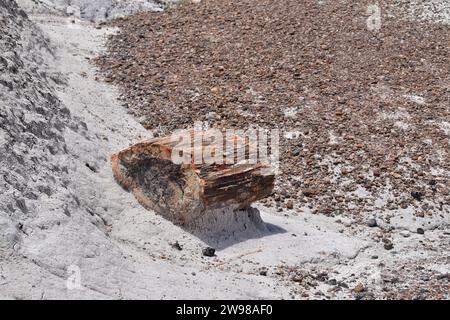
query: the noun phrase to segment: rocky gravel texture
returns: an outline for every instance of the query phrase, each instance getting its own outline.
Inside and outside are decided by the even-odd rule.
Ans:
[[[450,182],[449,127],[450,119],[449,24],[447,1],[427,1],[419,2],[393,1],[374,8],[372,2],[334,1],[211,1],[194,2],[186,1],[161,13],[144,13],[112,22],[121,31],[109,39],[107,54],[97,60],[107,82],[117,84],[121,90],[122,104],[147,128],[157,135],[192,126],[195,121],[206,121],[211,127],[243,129],[256,126],[281,129],[281,170],[274,195],[261,202],[280,214],[303,217],[319,214],[333,219],[338,225],[338,232],[351,237],[361,237],[368,240],[350,260],[327,264],[319,259],[257,268],[258,274],[291,284],[291,297],[320,299],[348,295],[355,299],[448,299],[448,265],[450,213]],[[380,28],[373,28],[373,14],[379,8]]]
[[[83,130],[82,123],[74,120],[67,109],[56,96],[52,86],[56,82],[64,81],[56,75],[48,75],[40,66],[53,58],[49,42],[29,21],[24,11],[20,10],[13,1],[2,1],[0,8],[0,25],[2,32],[0,39],[1,54],[0,59],[0,94],[1,98],[0,119],[0,151],[2,155],[0,162],[0,188],[1,236],[0,249],[7,251],[20,248],[21,238],[27,232],[23,227],[22,217],[32,218],[36,216],[37,209],[43,207],[42,198],[49,198],[56,192],[62,193],[62,198],[55,204],[47,203],[47,210],[53,205],[65,207],[64,212],[67,216],[76,200],[67,188],[66,176],[68,169],[66,161],[67,147],[63,134],[65,130]]]
[[[450,25],[450,1],[446,0],[396,0],[396,9],[405,14],[409,19],[432,23],[440,23]]]
[[[437,23],[429,24],[409,20],[401,3],[381,5],[381,30],[368,29],[369,1],[257,1],[211,1],[196,3],[185,1],[164,12],[140,14],[115,21],[121,32],[111,38],[108,44],[109,53],[98,60],[107,80],[121,86],[123,102],[143,125],[157,134],[192,126],[195,121],[206,121],[213,127],[243,129],[254,126],[281,129],[281,173],[273,196],[263,203],[281,210],[294,208],[301,211],[305,206],[320,214],[335,216],[344,215],[362,219],[370,215],[381,215],[388,220],[400,211],[408,211],[419,217],[435,215],[448,217],[450,210],[450,164],[449,145],[450,27]]]
[[[292,264],[313,260],[320,255],[332,255],[349,262],[363,243],[338,232],[333,225],[317,219],[306,225],[298,218],[289,220],[274,215],[266,208],[249,212],[223,212],[191,230],[184,230],[140,206],[133,196],[121,189],[113,179],[109,157],[115,152],[152,135],[124,112],[117,101],[117,91],[108,84],[97,81],[96,70],[89,62],[102,51],[104,36],[114,31],[68,17],[41,15],[33,16],[34,23],[11,1],[0,1],[1,41],[2,81],[0,87],[1,150],[3,155],[0,170],[0,299],[198,299],[202,298],[225,299],[241,298],[245,299],[290,298],[290,285],[270,275],[265,277],[259,274],[258,265],[268,267],[279,264],[287,258]],[[203,256],[203,250],[208,247],[215,250],[214,256]],[[308,238],[291,236],[308,232]],[[280,251],[280,244],[289,246]],[[321,231],[313,229],[321,224]]]

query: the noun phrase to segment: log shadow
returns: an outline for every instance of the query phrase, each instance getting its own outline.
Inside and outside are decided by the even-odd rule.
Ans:
[[[259,210],[255,208],[250,207],[242,210],[233,210],[229,208],[225,208],[207,211],[203,216],[190,224],[182,227],[183,229],[200,239],[207,245],[219,250],[221,250],[236,244],[242,242],[252,239],[256,239],[287,232],[285,229],[270,223],[265,223],[261,218]]]

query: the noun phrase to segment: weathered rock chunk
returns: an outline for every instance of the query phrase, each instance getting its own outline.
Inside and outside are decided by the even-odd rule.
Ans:
[[[269,164],[262,163],[258,160],[253,163],[249,161],[236,161],[237,154],[243,151],[247,157],[251,148],[247,140],[234,135],[227,140],[232,142],[234,147],[230,150],[225,149],[227,138],[219,142],[203,141],[199,146],[195,146],[193,139],[182,144],[173,136],[158,138],[136,144],[112,156],[112,168],[115,179],[123,188],[132,192],[141,205],[148,209],[152,209],[177,224],[188,224],[204,214],[209,210],[227,207],[234,209],[240,209],[248,207],[252,203],[271,194],[273,189],[275,176]],[[228,161],[218,161],[208,164],[203,161],[198,164],[198,154],[204,155],[199,159],[204,159],[205,151],[212,152],[212,155],[218,154],[218,150],[223,150],[219,159],[228,159]],[[185,161],[178,163],[173,156],[174,151],[178,153],[182,149],[185,153]],[[231,156],[233,163],[228,165]],[[190,131],[191,139],[194,131]]]

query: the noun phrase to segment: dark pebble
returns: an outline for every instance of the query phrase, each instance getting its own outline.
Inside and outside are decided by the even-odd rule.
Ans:
[[[418,234],[422,234],[422,236],[425,232],[423,228],[418,228],[417,231]]]
[[[292,155],[295,156],[299,156],[301,152],[300,148],[296,148],[292,151]]]
[[[320,273],[314,278],[317,280],[321,282],[323,282],[327,280],[328,278],[328,274],[324,272]]]
[[[215,249],[210,247],[205,247],[207,248],[203,248],[202,252],[203,256],[211,257],[215,256]]]
[[[96,173],[98,172],[98,169],[93,165],[89,163],[85,163],[85,166],[93,172]]]
[[[376,227],[377,226],[377,222],[376,219],[372,218],[373,219],[369,219],[367,223],[368,226],[372,228],[372,227]]]
[[[183,250],[182,246],[177,242],[179,241],[177,241],[171,245],[172,247],[173,248],[178,250],[181,251]]]
[[[447,274],[441,274],[437,276],[437,279],[440,280],[450,280],[450,273],[445,273]]]
[[[422,192],[413,191],[412,193],[411,191],[411,196],[415,199],[419,201],[421,201],[423,199],[424,195]]]

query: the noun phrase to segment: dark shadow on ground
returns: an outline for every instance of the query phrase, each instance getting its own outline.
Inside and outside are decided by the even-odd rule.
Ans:
[[[239,243],[252,239],[256,239],[287,232],[286,230],[276,225],[264,222],[261,217],[258,209],[250,207],[249,208],[240,210],[233,210],[228,208],[224,208],[205,212],[202,218],[198,219],[191,225],[183,227],[184,230],[190,233],[217,250],[221,250]]]

